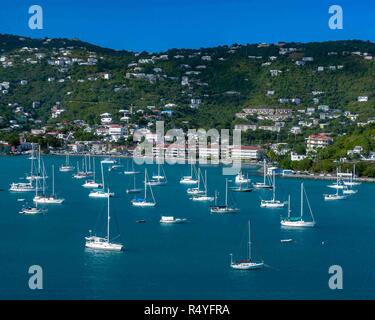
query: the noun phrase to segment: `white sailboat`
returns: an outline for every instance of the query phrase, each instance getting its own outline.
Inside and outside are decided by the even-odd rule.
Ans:
[[[95,189],[93,190],[89,193],[89,197],[94,198],[106,198],[113,197],[115,193],[107,191],[109,190],[109,188],[106,192],[105,185],[104,172],[103,168],[103,164],[101,161],[101,171],[102,181],[101,186],[102,184],[102,188]]]
[[[316,223],[308,200],[307,195],[304,189],[304,185],[305,184],[301,183],[301,197],[300,212],[300,216],[298,217],[292,217],[291,214],[290,199],[290,195],[288,199],[288,214],[287,218],[282,219],[280,223],[281,223],[281,226],[288,227],[314,227]],[[304,220],[304,195],[305,195],[309,209],[310,214],[312,219],[313,220],[309,221]]]
[[[211,213],[220,214],[235,213],[239,211],[239,208],[238,208],[231,206],[228,205],[228,179],[226,179],[226,184],[225,201],[225,205],[217,205],[217,194],[215,191],[215,205],[210,207],[210,211]]]
[[[132,205],[138,207],[153,207],[157,204],[156,203],[153,193],[151,185],[150,187],[150,191],[152,199],[152,201],[148,200],[147,197],[147,183],[148,179],[147,174],[147,169],[145,169],[144,180],[144,197],[142,198],[134,198],[131,202]]]
[[[261,269],[264,265],[264,261],[260,262],[252,261],[251,252],[251,240],[250,225],[250,221],[248,221],[248,234],[249,238],[248,243],[248,258],[243,260],[235,261],[233,261],[233,254],[230,254],[231,259],[230,266],[231,268],[239,270],[252,270]]]
[[[133,175],[133,187],[131,188],[126,189],[126,193],[129,194],[136,194],[141,192],[143,190],[141,189],[136,187],[136,175]]]
[[[347,185],[346,187],[341,180],[341,185],[339,181],[339,176],[337,173],[337,181],[335,185],[336,187],[336,193],[334,194],[324,194],[324,200],[328,201],[343,200],[347,198],[347,197],[348,196],[343,193],[344,189],[347,189]],[[340,195],[339,190],[341,190],[342,191]],[[329,186],[327,187],[332,187],[333,185]]]
[[[134,161],[132,160],[131,159],[132,167],[133,168],[129,169],[129,160],[127,163],[127,171],[126,169],[123,173],[126,175],[132,175],[139,174],[140,172],[135,170],[134,167]]]
[[[118,162],[111,157],[107,158],[106,158],[102,160],[101,161],[102,164],[115,164]]]
[[[46,181],[44,174],[45,171],[43,167],[43,186],[42,191],[43,189],[43,194],[39,196],[37,191],[36,190],[36,194],[33,200],[35,203],[40,204],[62,204],[64,201],[64,199],[56,197],[55,190],[55,183],[54,166],[52,166],[52,194],[48,196],[45,195],[45,179]]]
[[[122,251],[123,249],[123,245],[119,243],[115,243],[110,241],[110,200],[108,196],[107,211],[107,236],[103,238],[103,237],[92,236],[90,230],[90,235],[87,237],[85,237],[85,247],[92,249],[98,250],[117,251]],[[110,195],[110,190],[108,189],[106,193]]]
[[[190,199],[194,201],[205,202],[209,202],[214,201],[215,198],[210,196],[208,196],[208,186],[207,175],[207,171],[205,171],[205,179],[203,180],[204,188],[204,193],[202,194],[197,194],[193,195]]]
[[[183,176],[180,180],[180,184],[189,185],[194,185],[198,184],[198,179],[196,178],[194,178],[193,174],[195,171],[195,167],[194,169],[193,164],[191,164],[191,172],[189,176]]]
[[[77,164],[77,170],[76,174],[73,175],[73,178],[78,179],[86,179],[93,176],[93,172],[91,170],[91,165],[90,154],[89,157],[89,167],[88,169],[87,161],[87,157],[86,154],[82,160],[82,170],[80,170],[79,163],[78,161]]]
[[[356,176],[355,171],[355,163],[353,166],[353,171],[350,177],[349,181],[344,181],[344,183],[345,185],[350,187],[355,186],[357,186],[361,184],[361,182],[355,181],[354,180]],[[355,191],[357,191],[356,189]]]
[[[235,179],[235,183],[238,184],[243,184],[250,183],[251,181],[251,179],[250,179],[241,172],[240,173],[236,175]]]
[[[60,172],[72,172],[74,170],[74,166],[71,166],[69,160],[69,154],[66,155],[65,164],[62,164],[59,169]]]
[[[103,188],[103,184],[101,183],[96,182],[96,170],[95,157],[93,160],[93,179],[86,180],[84,184],[82,186],[85,188],[95,188],[93,189]]]
[[[37,171],[35,175],[34,172],[34,160],[32,157],[31,162],[31,170],[30,175],[27,176],[26,179],[31,182],[38,180],[40,180],[43,178],[41,172],[42,169],[41,164],[41,149],[39,144],[38,156],[38,160]],[[44,178],[48,178],[47,176]]]
[[[175,218],[172,216],[162,216],[160,220],[160,223],[163,224],[177,224],[186,222],[186,219],[184,218]]]
[[[146,183],[150,186],[160,186],[165,185],[167,184],[167,180],[165,172],[163,166],[162,168],[159,162],[158,164],[158,169],[157,174],[152,176],[152,179],[151,179]],[[162,173],[161,171],[162,169]]]
[[[201,190],[200,185],[201,187],[201,171],[199,167],[198,169],[198,173],[197,175],[198,183],[197,187],[189,188],[187,190],[187,194],[192,195],[203,195],[205,192],[205,190]]]
[[[264,159],[263,164],[263,182],[259,182],[253,183],[253,187],[257,189],[272,189],[272,185],[268,184],[267,181],[267,170],[266,159]]]
[[[276,200],[275,196],[276,186],[275,172],[273,170],[273,196],[271,200],[261,200],[261,202],[260,207],[265,208],[282,208],[285,206],[285,202],[279,201],[281,200]]]

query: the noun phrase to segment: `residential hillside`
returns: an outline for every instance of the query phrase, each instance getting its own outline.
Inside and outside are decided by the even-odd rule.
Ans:
[[[15,142],[19,134],[31,136],[48,132],[65,134],[63,143],[73,138],[83,140],[109,136],[105,128],[108,124],[121,126],[121,139],[129,140],[134,128],[146,128],[153,132],[156,120],[165,120],[167,128],[237,128],[243,131],[243,143],[250,145],[263,145],[280,142],[288,143],[292,150],[305,151],[307,137],[312,134],[325,133],[332,137],[336,152],[330,159],[343,155],[337,150],[336,136],[363,134],[375,119],[375,43],[355,40],[314,43],[291,43],[234,45],[195,49],[174,49],[156,53],[120,51],[103,48],[75,39],[33,39],[10,35],[0,35],[0,140]],[[371,143],[365,148],[367,153],[374,151]]]

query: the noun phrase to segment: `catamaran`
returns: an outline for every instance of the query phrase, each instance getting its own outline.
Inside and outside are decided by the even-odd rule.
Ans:
[[[85,237],[85,247],[92,249],[98,250],[117,251],[122,251],[123,249],[123,245],[119,243],[110,242],[110,200],[108,196],[107,211],[107,236],[103,238],[103,237],[92,236],[91,233],[91,229],[90,231],[90,235],[87,237]],[[110,190],[108,189],[106,193],[110,195]]]
[[[82,186],[85,188],[94,188],[98,189],[99,188],[103,188],[103,184],[101,183],[96,182],[96,168],[95,157],[93,160],[93,179],[87,180],[85,182]]]
[[[257,189],[272,189],[272,184],[271,186],[268,182],[267,184],[267,170],[266,159],[264,159],[263,164],[263,182],[261,182],[253,183],[253,187]]]
[[[300,212],[300,216],[298,217],[291,217],[291,215],[290,196],[289,195],[288,202],[288,214],[287,218],[282,219],[280,223],[281,223],[281,226],[288,227],[314,227],[316,223],[315,222],[313,214],[308,200],[307,195],[304,189],[304,185],[305,184],[301,183],[301,197]],[[310,214],[312,219],[311,221],[307,221],[303,219],[304,213],[304,195],[305,195],[309,209]]]
[[[251,179],[250,179],[241,172],[240,173],[236,175],[235,179],[235,183],[238,184],[243,184],[250,183]]]
[[[152,199],[152,201],[149,201],[147,198],[147,184],[148,178],[147,173],[147,169],[145,169],[144,180],[144,197],[142,198],[134,198],[131,202],[132,205],[138,207],[154,207],[156,204],[152,189],[151,185],[150,187],[150,191]]]
[[[194,169],[193,164],[191,164],[191,172],[189,176],[183,176],[180,180],[180,184],[190,185],[194,185],[198,184],[198,179],[196,178],[194,178],[193,173],[195,173],[195,167]]]
[[[217,205],[217,192],[215,192],[215,205],[210,207],[210,211],[211,213],[220,214],[235,213],[239,211],[239,208],[238,208],[231,206],[228,205],[228,179],[226,179],[226,184],[225,201],[225,205]]]
[[[208,186],[207,175],[207,171],[205,171],[205,178],[203,181],[204,189],[204,193],[202,194],[194,194],[190,199],[194,201],[205,202],[210,202],[215,200],[215,198],[210,196],[208,196]]]
[[[35,203],[40,204],[62,204],[65,200],[61,198],[57,198],[55,192],[55,183],[54,166],[52,166],[52,194],[48,196],[45,195],[45,191],[46,185],[45,181],[46,179],[44,173],[45,171],[43,166],[43,188],[42,186],[43,193],[42,195],[38,195],[38,191],[36,191],[36,194],[33,200]]]
[[[114,195],[114,193],[105,190],[105,182],[104,175],[103,164],[101,161],[101,170],[102,182],[101,184],[102,188],[95,189],[93,190],[89,193],[89,197],[94,198],[104,198],[113,197]]]
[[[160,223],[165,224],[177,224],[186,222],[186,219],[184,218],[175,218],[172,216],[162,216],[160,220]]]
[[[283,208],[285,204],[286,203],[275,199],[276,184],[275,181],[276,181],[275,177],[275,173],[273,170],[273,196],[271,200],[261,200],[261,202],[260,207],[265,208]]]
[[[230,254],[231,259],[230,266],[231,268],[239,270],[251,270],[260,269],[264,266],[264,262],[258,262],[252,261],[251,254],[251,242],[250,225],[250,221],[248,221],[248,234],[249,238],[248,243],[248,258],[243,260],[235,261],[233,261],[233,254]]]
[[[69,156],[68,154],[66,155],[65,164],[62,164],[59,169],[60,172],[72,172],[74,170],[74,166],[71,166],[69,160]]]

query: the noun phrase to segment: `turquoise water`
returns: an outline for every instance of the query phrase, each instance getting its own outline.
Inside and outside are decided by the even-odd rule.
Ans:
[[[131,195],[126,195],[125,190],[132,182],[132,176],[125,176],[118,171],[106,172],[106,178],[116,195],[111,201],[114,228],[121,231],[121,241],[125,246],[125,252],[94,252],[84,248],[84,238],[95,225],[103,227],[97,231],[104,231],[106,199],[89,199],[88,191],[81,187],[83,181],[72,179],[70,173],[59,173],[57,168],[65,159],[57,157],[44,157],[46,167],[56,166],[56,192],[67,200],[63,205],[49,206],[48,214],[35,216],[23,216],[18,213],[22,205],[18,198],[32,199],[32,194],[13,194],[8,191],[8,185],[29,171],[29,162],[25,157],[0,158],[0,204],[0,277],[0,298],[11,299],[337,299],[374,299],[375,271],[375,209],[374,204],[375,184],[362,184],[359,188],[359,193],[348,200],[328,203],[323,201],[322,194],[334,190],[326,188],[325,181],[305,180],[305,187],[318,224],[316,228],[297,230],[280,229],[280,214],[286,214],[286,209],[263,209],[259,207],[260,197],[266,198],[272,196],[270,191],[256,191],[249,193],[231,193],[241,210],[238,214],[223,216],[209,214],[209,203],[196,203],[188,199],[185,186],[179,184],[180,177],[189,173],[189,167],[181,165],[165,166],[169,185],[153,188],[157,203],[156,208],[135,208],[130,205]],[[229,267],[229,253],[233,252],[238,259],[246,256],[247,222],[250,218],[252,225],[253,259],[265,261],[268,267],[258,271],[236,271]],[[277,198],[286,200],[289,192],[292,196],[292,208],[297,215],[299,211],[300,180],[278,178]],[[208,172],[209,193],[213,194],[216,188],[224,196],[225,181],[221,173],[221,167],[204,167]],[[28,268],[32,265],[40,265],[44,270],[44,290],[29,290],[28,285]],[[343,269],[343,290],[330,290],[328,286],[328,268],[332,265],[340,265]],[[188,223],[176,225],[159,225],[160,215],[170,215],[188,219]],[[255,181],[261,180],[253,168],[245,169]],[[280,239],[293,238],[293,243],[280,243]],[[156,172],[156,167],[149,166],[149,173]],[[135,223],[139,219],[146,219],[146,224]],[[140,187],[143,176],[139,175],[137,181]]]

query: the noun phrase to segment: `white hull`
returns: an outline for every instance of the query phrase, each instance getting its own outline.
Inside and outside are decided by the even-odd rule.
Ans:
[[[316,223],[313,221],[310,222],[301,220],[293,221],[285,220],[281,220],[281,225],[287,227],[314,227]]]
[[[53,197],[47,197],[37,196],[32,200],[36,203],[41,204],[62,204],[64,201],[64,199],[60,199]]]
[[[333,185],[328,185],[327,187],[335,189],[340,189],[338,190],[343,189],[345,188],[345,185],[339,185],[335,184]]]
[[[25,184],[12,184],[10,187],[9,191],[14,192],[36,192],[35,187],[31,186],[33,185]]]
[[[122,251],[123,249],[123,245],[119,244],[110,243],[106,242],[91,242],[87,241],[85,245],[85,247],[92,249],[98,250],[115,251]]]
[[[348,195],[352,195],[357,193],[359,191],[357,190],[347,189],[349,190],[343,190],[343,194]]]
[[[254,262],[239,262],[235,263],[231,263],[231,268],[239,270],[252,270],[259,269],[263,268],[264,264],[263,262],[258,262],[260,263]]]
[[[192,201],[205,202],[209,202],[214,201],[215,198],[214,197],[202,196],[195,196],[197,197],[192,197],[191,199]]]
[[[200,190],[197,188],[191,188],[187,189],[187,194],[194,195],[201,195],[205,193],[205,191],[204,190]]]
[[[180,184],[189,185],[194,185],[198,184],[198,180],[195,180],[191,178],[183,178],[180,180]]]
[[[162,217],[160,221],[161,224],[176,224],[183,223],[187,220],[185,219],[176,218],[172,217]]]
[[[346,181],[346,183],[344,180],[344,185],[349,186],[354,186],[361,185],[361,183],[359,182],[350,182]]]
[[[343,200],[344,200],[348,197],[344,195],[335,195],[327,194],[325,195],[324,196],[324,200],[328,201]]]
[[[285,205],[285,203],[277,200],[273,201],[274,200],[262,200],[260,206],[260,207],[265,208],[283,208]]]
[[[157,204],[155,202],[139,201],[132,201],[131,204],[136,207],[153,207]]]
[[[89,193],[89,197],[94,198],[104,198],[113,197],[114,195],[114,193],[110,193],[102,191],[94,191]]]
[[[240,211],[238,208],[224,207],[211,207],[210,210],[211,213],[220,214],[229,214],[236,213]]]
[[[59,169],[60,172],[72,172],[74,169],[74,167],[70,166],[61,166]]]
[[[85,182],[82,186],[82,187],[87,188],[93,188],[95,189],[104,187],[102,185],[102,184],[94,182]]]
[[[141,172],[133,171],[124,171],[124,173],[123,171],[124,175],[133,175],[138,174]]]
[[[19,213],[25,215],[33,215],[38,214],[42,212],[42,210],[38,208],[26,208],[22,209]]]

